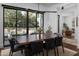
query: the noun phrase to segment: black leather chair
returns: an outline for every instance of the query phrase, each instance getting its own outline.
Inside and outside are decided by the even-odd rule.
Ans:
[[[51,38],[50,39],[46,39],[45,41],[44,48],[46,51],[47,57],[48,55],[49,50],[50,50],[54,49],[54,53],[56,56],[55,44],[55,39]]]
[[[31,42],[30,47],[30,55],[32,56],[33,55],[37,55],[41,53],[42,51],[42,55],[44,55],[43,46],[43,42],[41,41],[37,41],[39,42]]]
[[[12,38],[9,40],[10,44],[10,51],[9,55],[12,56],[13,54],[13,52],[20,51],[20,49],[22,53],[24,51],[22,50],[26,47],[25,46],[17,44],[15,38]]]
[[[64,52],[63,39],[62,41],[63,37],[59,37],[59,36],[55,38],[55,44],[57,49],[57,53],[59,56],[58,47],[61,46],[62,46],[63,54]]]

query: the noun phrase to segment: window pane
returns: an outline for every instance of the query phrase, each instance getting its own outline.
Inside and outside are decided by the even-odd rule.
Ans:
[[[42,31],[40,32],[43,33],[43,18],[43,14],[39,13],[37,15],[37,31],[39,34],[40,29]],[[43,34],[42,34],[41,34],[41,40],[43,38]],[[39,39],[40,38],[39,35],[37,35],[37,39]]]
[[[5,9],[4,12],[4,33],[5,45],[9,44],[7,38],[8,40],[8,37],[12,36],[10,35],[15,35],[16,33],[16,10],[9,9]]]
[[[36,32],[36,25],[37,27],[36,22],[36,13],[30,12],[29,13],[29,25],[28,23],[29,27],[29,34],[37,33]]]
[[[42,28],[43,24],[43,14],[38,13],[37,16],[37,27],[41,26]]]
[[[26,11],[23,11],[17,10],[17,35],[21,35],[26,34],[26,22],[27,24],[26,20],[27,22],[26,17],[26,13],[27,15]]]
[[[21,41],[22,39],[23,41],[26,40],[27,35],[26,37],[27,32],[26,34],[27,30],[26,32],[27,25],[26,27],[27,22],[26,18],[27,19],[26,15],[27,17],[27,12],[25,11],[17,10],[17,40]]]

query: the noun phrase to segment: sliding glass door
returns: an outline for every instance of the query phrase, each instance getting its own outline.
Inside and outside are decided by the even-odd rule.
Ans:
[[[26,36],[27,32],[26,34],[27,30],[27,11],[18,10],[10,9],[6,9],[5,7],[4,12],[4,38],[3,42],[4,46],[8,46],[9,44],[9,43],[8,39],[13,36],[14,37],[16,38],[19,37],[21,38],[24,34],[25,36],[24,37],[26,40],[27,34]]]
[[[6,45],[10,44],[8,42],[8,37],[12,37],[10,36],[11,34],[16,35],[16,10],[10,9],[4,9],[4,38],[5,42],[4,40],[5,45]]]
[[[43,26],[43,13],[39,13],[34,11],[28,11],[24,10],[20,9],[22,10],[16,9],[14,9],[10,8],[12,9],[4,8],[4,13],[3,11],[4,19],[3,17],[4,21],[3,20],[4,28],[3,26],[4,30],[3,28],[4,32],[4,36],[3,43],[4,46],[8,46],[9,44],[9,43],[8,39],[12,37],[16,38],[18,40],[19,39],[23,40],[21,39],[25,39],[25,40],[29,37],[30,37],[31,34],[34,39],[37,39],[33,37],[36,36],[37,32],[38,34],[37,30],[38,28]]]
[[[41,13],[37,13],[39,12],[35,13],[37,12],[28,12],[28,18],[29,16],[28,21],[28,25],[29,31],[28,29],[29,37],[32,37],[30,39],[34,40],[35,39],[39,39],[38,33],[40,33],[38,31],[39,27],[43,28],[43,14]]]
[[[43,21],[44,17],[43,19],[43,14],[41,13],[37,13],[37,32],[40,33],[38,32],[41,30],[41,39],[39,36],[39,35],[38,33],[37,37],[38,40],[40,38],[41,40],[43,38],[43,34],[42,33],[44,33],[43,29],[44,30],[43,26],[44,27]],[[40,30],[39,29],[39,28],[42,28]]]
[[[31,39],[31,41],[35,39],[36,39],[36,27],[37,23],[36,25],[37,18],[36,20],[37,16],[36,12],[31,12],[33,11],[30,12],[29,10],[28,15],[28,37],[30,41]]]
[[[43,14],[41,13],[37,13],[37,28],[42,27],[43,27]]]
[[[28,21],[29,32],[27,33],[32,34],[36,33],[36,19],[37,21],[36,17],[36,13],[34,12],[28,12],[28,18],[29,16]]]
[[[21,40],[19,41],[24,40],[28,39],[27,38],[27,12],[25,11],[19,10],[18,9],[16,14],[17,16],[16,23],[17,21],[16,25],[17,24],[16,30],[18,31],[16,32],[17,34],[16,37],[17,35],[17,40]]]
[[[25,11],[17,10],[17,35],[22,35],[26,34],[27,30],[26,32],[27,25],[27,21],[26,18],[27,20],[26,14],[27,16],[27,12]]]

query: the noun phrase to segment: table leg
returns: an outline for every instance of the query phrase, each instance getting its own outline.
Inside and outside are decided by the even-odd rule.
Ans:
[[[1,55],[1,49],[0,51],[0,57]]]

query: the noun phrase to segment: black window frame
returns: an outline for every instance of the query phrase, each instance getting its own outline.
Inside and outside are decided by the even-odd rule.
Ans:
[[[25,16],[27,16],[26,21],[27,22],[26,25],[27,28],[26,29],[27,33],[26,31],[27,36],[26,34],[27,37],[26,38],[28,39],[29,32],[28,34],[29,30],[29,25],[28,27],[29,22],[28,24],[29,20],[28,22],[29,18],[28,20],[29,16],[28,13],[31,12],[36,12],[36,25],[37,25],[37,14],[39,13],[43,15],[43,21],[42,19],[43,27],[43,31],[44,29],[44,13],[46,12],[35,10],[29,9],[18,7],[13,6],[5,5],[2,4],[3,8],[3,45],[5,47],[7,47],[7,44],[6,46],[5,43],[4,30],[4,26],[5,22],[4,24],[5,19],[4,15],[5,11],[4,12],[5,9],[9,9],[16,10],[16,25],[17,23],[17,10],[26,11],[27,15]],[[17,36],[17,24],[16,26],[16,38]],[[37,30],[37,26],[36,26],[36,30]],[[9,46],[11,45],[8,45],[8,47]]]

